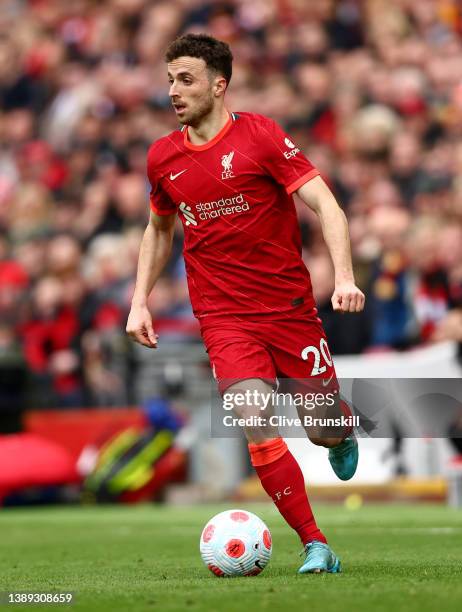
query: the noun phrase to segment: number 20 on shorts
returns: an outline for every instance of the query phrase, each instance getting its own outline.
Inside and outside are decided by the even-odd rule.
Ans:
[[[308,361],[310,353],[314,355],[314,362],[310,376],[317,376],[326,372],[327,366],[332,367],[332,359],[328,348],[327,341],[322,337],[320,341],[319,347],[312,345],[307,346],[302,350],[301,354],[302,360]],[[321,356],[327,365],[320,365],[321,361]]]

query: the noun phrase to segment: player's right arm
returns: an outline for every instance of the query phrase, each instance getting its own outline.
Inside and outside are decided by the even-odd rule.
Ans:
[[[157,337],[154,332],[152,318],[147,306],[148,298],[157,280],[161,274],[170,256],[173,239],[176,214],[158,215],[151,211],[150,218],[141,243],[139,255],[135,288],[127,323],[126,330],[131,339],[145,346],[152,348],[157,348]]]

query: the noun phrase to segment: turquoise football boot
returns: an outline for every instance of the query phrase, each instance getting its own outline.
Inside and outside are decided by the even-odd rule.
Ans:
[[[329,461],[335,473],[341,480],[345,481],[351,479],[355,473],[357,468],[359,454],[358,449],[358,444],[355,438],[351,437],[348,437],[337,446],[329,449]]]
[[[306,544],[305,549],[306,558],[304,563],[297,572],[301,574],[310,573],[321,573],[325,572],[330,573],[341,573],[341,562],[328,545],[315,540]]]

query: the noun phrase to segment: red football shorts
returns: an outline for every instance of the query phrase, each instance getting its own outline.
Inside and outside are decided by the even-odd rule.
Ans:
[[[296,379],[302,381],[318,379],[315,386],[321,390],[338,390],[338,382],[321,321],[317,316],[317,310],[295,318],[278,321],[239,321],[203,323],[201,329],[203,340],[210,359],[211,365],[221,393],[234,382],[254,378],[263,379],[273,383],[278,379]]]

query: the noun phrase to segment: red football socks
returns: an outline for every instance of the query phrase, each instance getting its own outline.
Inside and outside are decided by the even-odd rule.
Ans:
[[[304,545],[313,540],[317,540],[326,543],[326,538],[318,528],[306,493],[304,479],[301,469],[282,438],[275,438],[260,444],[248,444],[252,464],[258,475],[264,489],[272,499],[281,514],[289,525],[296,531]]]

